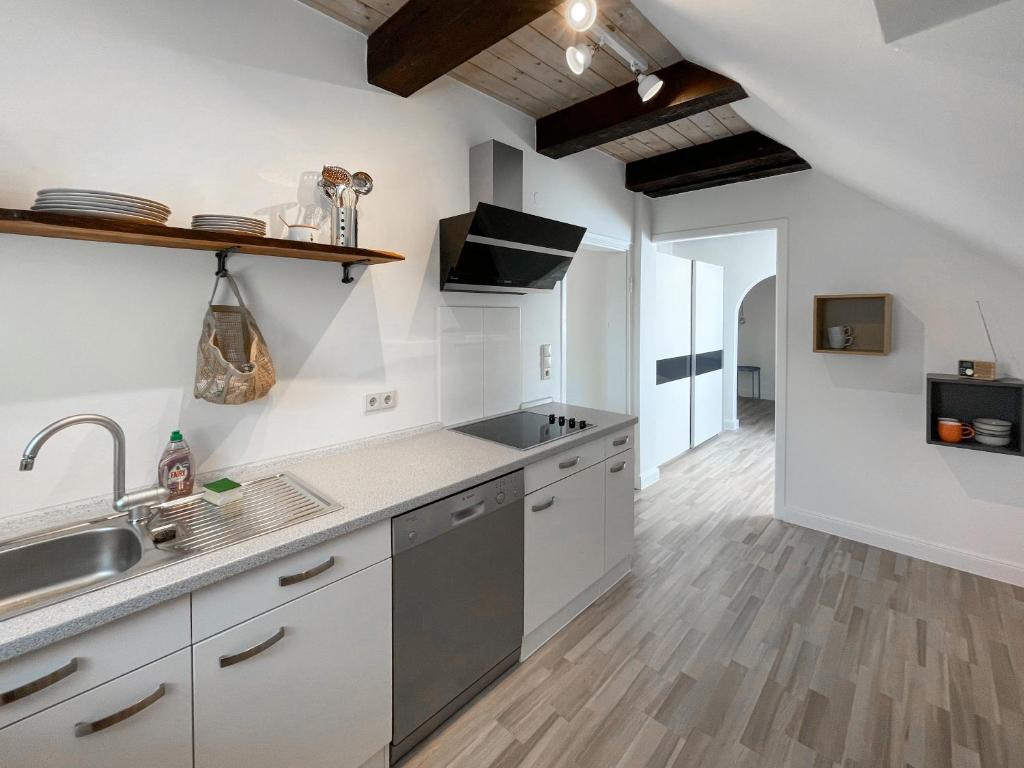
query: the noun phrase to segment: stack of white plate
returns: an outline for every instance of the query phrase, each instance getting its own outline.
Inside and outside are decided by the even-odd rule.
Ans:
[[[38,191],[35,203],[32,207],[33,211],[126,220],[143,223],[165,225],[172,210],[158,202],[134,196],[102,191],[66,188],[51,188]]]
[[[1012,422],[1006,420],[994,418],[979,418],[972,421],[975,432],[975,438],[977,442],[989,446],[1000,447],[1008,445],[1011,439]]]
[[[192,229],[222,232],[234,234],[244,234],[262,237],[266,235],[266,223],[259,219],[237,216],[213,214],[193,215],[192,222]]]

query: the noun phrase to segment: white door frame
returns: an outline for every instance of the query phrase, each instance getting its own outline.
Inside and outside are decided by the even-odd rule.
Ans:
[[[631,255],[632,243],[630,241],[594,233],[588,231],[581,242],[580,249],[599,250],[617,253],[624,253],[627,267],[627,313],[626,344],[627,348],[626,397],[627,408],[634,413],[634,358],[637,348],[634,338],[634,330],[633,326],[635,294],[634,288],[635,280]],[[560,399],[565,404],[567,397],[567,356],[566,352],[568,343],[567,332],[567,285],[571,272],[571,264],[570,271],[560,283],[561,310]]]
[[[651,239],[654,244],[768,230],[776,231],[776,331],[775,392],[775,504],[774,513],[777,517],[786,507],[786,419],[788,392],[787,386],[788,330],[788,219],[772,219],[705,228],[699,228],[654,234]]]

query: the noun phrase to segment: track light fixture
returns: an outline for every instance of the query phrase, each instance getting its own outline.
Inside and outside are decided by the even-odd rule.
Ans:
[[[598,47],[590,43],[577,46],[570,46],[566,51],[566,59],[570,70],[576,75],[581,75],[591,64],[594,53]]]
[[[641,56],[608,30],[599,29],[591,34],[597,43],[587,43],[570,46],[566,51],[566,62],[571,72],[576,75],[581,75],[591,64],[595,53],[602,47],[606,46],[616,53],[623,61],[627,62],[637,81],[637,92],[642,101],[646,102],[655,97],[665,84],[656,74],[646,72],[648,65]],[[573,10],[577,5],[591,7],[596,11],[596,6],[589,0],[574,0],[566,13],[571,25],[573,21]],[[581,15],[585,9],[580,10]]]
[[[567,21],[570,27],[578,32],[583,32],[587,30],[595,23],[597,15],[597,9],[596,0],[572,0],[567,9],[566,14]]]
[[[646,102],[653,98],[661,89],[664,83],[657,75],[637,73],[638,93],[642,101]]]

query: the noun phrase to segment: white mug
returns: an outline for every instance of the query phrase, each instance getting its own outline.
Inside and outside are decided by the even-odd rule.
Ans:
[[[287,234],[287,239],[292,241],[311,242],[316,242],[316,234],[319,229],[310,225],[296,224],[286,224],[288,229]]]
[[[853,344],[854,340],[853,331],[852,327],[843,325],[829,327],[827,330],[829,347],[833,349],[841,349],[849,347]]]

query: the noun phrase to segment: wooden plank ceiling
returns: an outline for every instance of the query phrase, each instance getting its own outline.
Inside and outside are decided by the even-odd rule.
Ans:
[[[572,75],[565,61],[565,48],[591,37],[571,30],[565,22],[563,7],[556,8],[449,72],[451,76],[469,86],[534,117],[542,117],[635,80],[627,63],[603,48],[594,55],[591,67],[580,76]],[[752,129],[728,104],[601,145],[600,149],[626,163],[748,132]],[[647,59],[652,69],[660,69],[683,59],[678,50],[651,24],[629,0],[600,0],[598,25],[613,32]],[[406,0],[300,0],[307,5],[369,35],[404,4]]]

